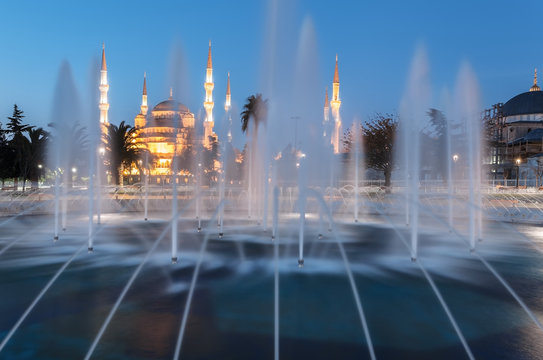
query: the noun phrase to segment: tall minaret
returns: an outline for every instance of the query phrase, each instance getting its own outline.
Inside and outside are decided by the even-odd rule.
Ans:
[[[339,153],[341,125],[340,113],[339,112],[341,102],[339,98],[339,87],[338,62],[338,57],[336,53],[336,60],[334,76],[333,85],[333,92],[332,99],[330,103],[332,110],[332,114],[335,122],[334,129],[331,140],[334,149],[334,153]]]
[[[211,136],[213,136],[213,129],[214,125],[213,116],[213,109],[214,105],[213,98],[212,94],[214,86],[212,73],[213,73],[212,65],[211,42],[209,40],[209,47],[207,64],[206,75],[206,81],[204,84],[206,95],[204,103],[204,107],[206,111],[206,118],[204,122],[204,139],[203,143],[206,148],[210,148],[211,144],[209,138]]]
[[[323,137],[325,137],[328,135],[329,121],[329,116],[330,110],[329,106],[328,87],[326,87],[325,94],[324,110],[323,125]]]
[[[140,108],[140,112],[135,118],[135,127],[140,128],[140,129],[146,126],[146,116],[148,111],[147,98],[146,78],[146,74],[144,73],[143,89],[142,94],[142,102]]]
[[[228,142],[231,142],[232,138],[231,127],[232,129],[231,117],[230,113],[231,103],[231,96],[230,79],[230,75],[228,71],[227,86],[226,94],[225,107],[225,111],[228,115],[229,126],[228,130],[227,139],[228,137]]]
[[[100,92],[100,100],[99,104],[100,114],[100,125],[102,134],[107,134],[107,128],[109,123],[108,118],[108,109],[109,111],[108,97],[107,96],[109,88],[107,76],[107,69],[105,53],[105,45],[103,44],[102,58],[101,65],[101,76],[99,88]]]
[[[146,76],[146,73],[144,73],[143,89],[142,94],[142,102],[140,107],[142,116],[143,115],[146,116],[148,111],[147,98]]]

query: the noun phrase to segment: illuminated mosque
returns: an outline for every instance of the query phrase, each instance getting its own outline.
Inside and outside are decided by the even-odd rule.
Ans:
[[[214,109],[213,92],[214,87],[211,46],[211,41],[209,47],[206,72],[206,80],[204,84],[205,94],[204,106],[206,115],[203,125],[204,130],[203,137],[198,137],[196,133],[194,115],[187,106],[173,99],[172,91],[170,88],[170,97],[153,107],[149,116],[148,112],[146,74],[144,74],[141,106],[140,111],[134,119],[134,125],[138,129],[133,140],[139,146],[148,149],[154,160],[153,165],[150,170],[150,175],[154,176],[167,175],[171,174],[171,165],[174,155],[180,155],[187,147],[201,143],[205,148],[210,149],[212,144],[219,139],[214,132],[213,107]],[[109,88],[107,77],[107,68],[104,47],[102,53],[100,92],[100,121],[102,132],[107,132],[109,106],[107,96]],[[228,113],[231,106],[230,79],[228,75],[225,109]]]
[[[146,73],[144,74],[141,106],[140,111],[134,118],[134,126],[138,129],[134,137],[133,142],[142,148],[148,149],[153,159],[153,164],[148,172],[152,176],[161,176],[170,175],[172,162],[175,155],[181,155],[188,147],[201,144],[204,148],[209,149],[219,140],[213,129],[214,125],[213,112],[214,105],[213,96],[214,83],[213,78],[212,55],[210,41],[209,46],[206,71],[206,79],[204,84],[205,94],[204,106],[206,115],[203,124],[203,136],[196,132],[194,115],[187,106],[173,99],[172,91],[170,88],[170,97],[154,106],[148,115],[148,111]],[[340,138],[342,131],[340,112],[338,58],[336,54],[332,93],[332,99],[329,101],[327,88],[325,96],[323,127],[323,136],[333,149],[334,154],[342,153]],[[109,88],[107,74],[105,47],[103,47],[102,52],[101,72],[99,89],[100,93],[100,123],[103,134],[107,132],[109,122],[108,117],[109,104],[108,99]],[[230,75],[228,74],[226,97],[224,109],[228,113],[231,109]],[[138,175],[139,171],[134,166],[126,175]],[[228,133],[228,142],[232,138],[230,129]],[[221,169],[218,161],[215,165],[216,170]],[[190,175],[180,171],[179,175]],[[329,121],[331,111],[333,120]]]

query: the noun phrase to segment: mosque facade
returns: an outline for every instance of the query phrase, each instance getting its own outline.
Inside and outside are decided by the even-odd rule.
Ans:
[[[172,175],[172,162],[175,156],[180,156],[186,150],[200,145],[209,150],[214,143],[218,141],[218,137],[213,130],[214,125],[213,114],[214,103],[213,98],[213,87],[214,89],[211,45],[210,41],[209,46],[206,73],[206,80],[204,84],[205,96],[204,107],[206,112],[203,124],[203,134],[198,133],[194,115],[187,106],[174,99],[171,88],[169,98],[157,104],[149,111],[147,96],[147,81],[146,74],[144,74],[142,95],[140,111],[134,118],[134,125],[137,129],[133,141],[138,148],[148,149],[152,163],[149,169],[149,176],[159,176]],[[109,90],[105,52],[103,47],[102,56],[101,77],[99,86],[100,94],[100,123],[103,134],[107,132],[109,123],[108,116],[109,104],[107,98],[107,94]],[[226,112],[230,110],[230,79],[228,73],[228,82],[225,107]],[[135,166],[125,175],[134,175],[139,172]],[[186,169],[179,171],[179,175],[190,175]],[[219,167],[218,163],[214,166]]]

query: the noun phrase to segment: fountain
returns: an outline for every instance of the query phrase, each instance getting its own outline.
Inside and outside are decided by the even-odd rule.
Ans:
[[[122,193],[102,183],[96,127],[89,123],[88,183],[68,190],[66,178],[70,166],[62,140],[51,152],[54,187],[42,190],[42,200],[3,199],[11,210],[22,203],[26,210],[7,213],[0,223],[0,293],[4,294],[0,314],[0,358],[36,359],[109,358],[138,359],[263,358],[360,359],[453,359],[538,358],[543,351],[541,287],[543,259],[538,225],[543,219],[543,207],[537,194],[509,194],[500,198],[482,185],[480,131],[476,121],[479,93],[474,73],[465,64],[459,72],[453,112],[444,114],[447,121],[447,180],[437,183],[422,178],[420,135],[430,99],[427,58],[423,50],[416,50],[401,107],[398,163],[391,194],[365,180],[359,121],[353,122],[355,143],[350,161],[332,151],[329,140],[322,136],[319,118],[321,103],[315,32],[310,18],[303,19],[294,59],[286,62],[277,44],[291,45],[292,24],[279,23],[285,4],[271,0],[267,65],[263,87],[269,100],[268,125],[249,137],[246,180],[242,185],[230,184],[223,171],[215,182],[206,183],[201,152],[193,163],[194,182],[178,186],[178,176],[172,175],[170,187],[150,181],[148,170],[143,173],[143,190],[126,187]],[[66,125],[77,111],[76,103],[64,100],[76,93],[67,64],[63,64],[59,75],[54,117],[56,126]],[[293,130],[293,119],[309,130],[299,134],[290,149],[285,128]],[[465,124],[465,143],[453,142],[453,122]],[[277,85],[290,79],[294,82],[288,95]],[[227,169],[226,146],[221,146],[221,168]],[[272,233],[266,231],[270,215]]]

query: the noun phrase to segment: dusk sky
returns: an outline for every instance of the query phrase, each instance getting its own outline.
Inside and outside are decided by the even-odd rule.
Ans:
[[[265,41],[270,5],[268,1],[88,1],[3,1],[0,23],[1,66],[3,70],[0,85],[0,122],[5,124],[15,102],[24,110],[29,123],[44,127],[51,121],[53,94],[61,62],[66,59],[71,67],[81,98],[87,98],[90,67],[98,63],[103,41],[106,47],[109,83],[110,122],[118,124],[123,119],[131,124],[139,110],[143,72],[147,72],[150,107],[167,98],[170,86],[174,86],[179,94],[173,94],[197,115],[202,109],[208,40],[213,44],[215,118],[218,123],[222,119],[227,70],[231,72],[232,100],[238,111],[234,115],[234,126],[238,128],[239,111],[248,95],[264,91],[262,84],[263,55],[270,45]],[[517,94],[528,90],[532,83],[534,66],[543,69],[543,46],[541,25],[543,2],[534,0],[520,2],[502,1],[319,1],[284,1],[279,8],[279,26],[289,40],[276,48],[285,56],[294,58],[302,23],[310,19],[314,24],[318,58],[317,82],[321,84],[323,102],[325,86],[331,87],[336,52],[339,56],[341,111],[344,122],[350,123],[355,115],[365,119],[376,112],[393,112],[397,110],[404,90],[410,62],[418,44],[424,44],[429,57],[434,106],[439,107],[439,98],[444,89],[452,90],[461,62],[467,60],[477,75],[484,107],[507,100]],[[171,78],[176,73],[182,84]],[[238,132],[237,144],[243,141]]]

